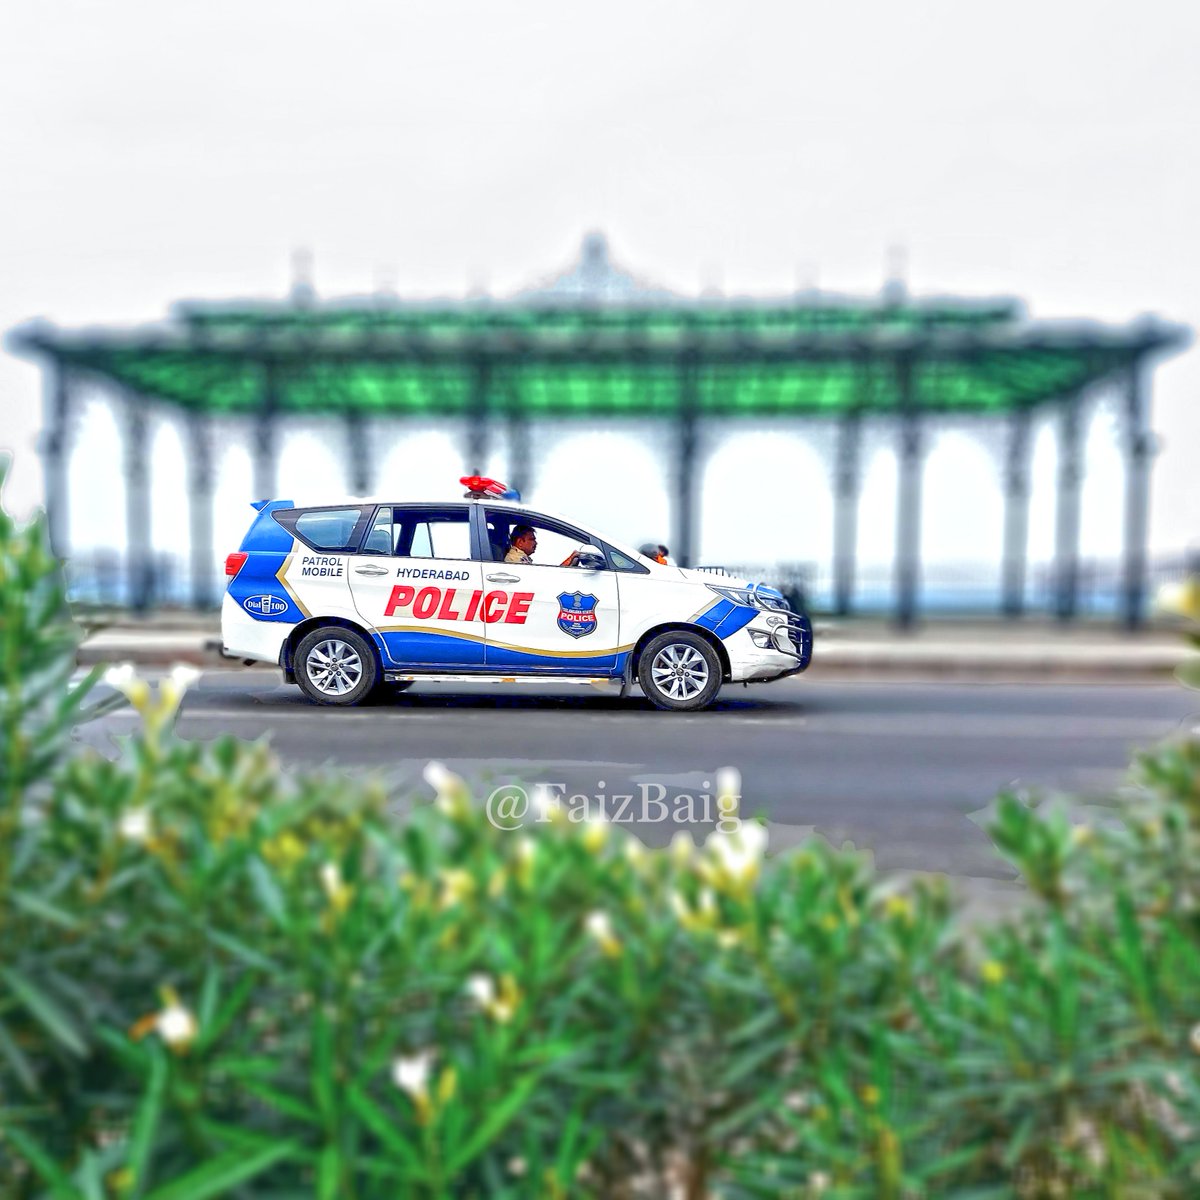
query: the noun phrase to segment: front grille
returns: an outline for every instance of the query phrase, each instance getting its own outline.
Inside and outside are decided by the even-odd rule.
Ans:
[[[787,629],[788,635],[799,658],[801,668],[807,667],[812,658],[813,639],[811,622],[807,615],[789,612],[787,622]]]

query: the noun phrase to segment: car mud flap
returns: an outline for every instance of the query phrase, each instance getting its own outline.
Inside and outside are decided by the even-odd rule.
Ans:
[[[634,659],[634,654],[631,652],[626,655],[626,659],[621,676],[621,684],[618,695],[618,699],[622,699],[626,698],[632,688],[633,681]]]

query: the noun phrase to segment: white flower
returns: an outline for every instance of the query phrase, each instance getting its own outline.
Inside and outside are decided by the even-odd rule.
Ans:
[[[621,944],[613,932],[611,919],[608,913],[602,910],[593,910],[585,919],[584,926],[587,933],[596,940],[604,954],[610,957],[615,957],[621,953]]]
[[[186,1047],[194,1040],[198,1032],[198,1027],[195,1016],[179,1002],[175,1001],[158,1013],[154,1022],[154,1028],[165,1043],[172,1047]]]
[[[326,862],[320,868],[319,875],[322,887],[331,900],[342,890],[343,883],[339,865],[333,862]]]
[[[509,973],[501,977],[499,990],[491,977],[483,973],[471,974],[466,983],[464,989],[480,1009],[490,1017],[500,1023],[505,1023],[513,1019],[522,997],[515,980]]]
[[[486,1009],[494,1003],[496,994],[494,982],[490,976],[482,973],[475,973],[468,978],[465,985],[465,989],[468,994],[480,1008]]]
[[[121,837],[129,841],[137,843],[145,843],[152,836],[152,825],[149,809],[142,807],[127,809],[118,820],[118,831]]]
[[[202,673],[198,668],[185,664],[177,664],[170,672],[168,678],[172,685],[183,692],[193,685],[200,677]]]
[[[1200,1055],[1200,1024],[1197,1024],[1191,1029],[1189,1037],[1189,1042],[1192,1049],[1196,1054]]]
[[[737,805],[740,800],[742,783],[740,771],[736,767],[727,766],[719,769],[716,776],[716,791],[718,802],[724,801],[728,803],[732,800],[732,807],[729,815],[736,811]]]
[[[561,798],[554,790],[552,784],[542,783],[536,783],[531,791],[530,802],[537,823],[560,822],[567,818],[561,802]]]
[[[427,1049],[409,1057],[401,1056],[394,1059],[392,1065],[392,1077],[396,1087],[415,1099],[427,1096],[430,1074],[436,1055],[432,1049]]]
[[[600,810],[597,814],[588,818],[582,837],[583,844],[590,852],[595,853],[599,852],[607,842],[611,827],[607,814]]]
[[[593,910],[587,917],[585,921],[585,928],[590,935],[598,939],[612,936],[611,918],[608,913],[602,910]]]
[[[199,678],[201,673],[197,668],[184,664],[177,664],[159,686],[158,703],[154,712],[147,714],[148,724],[164,723],[176,713],[187,689]]]
[[[106,685],[120,691],[124,692],[137,677],[133,664],[129,662],[125,662],[110,667],[103,673],[102,680]]]
[[[439,761],[430,761],[423,770],[423,778],[435,791],[435,805],[443,812],[452,817],[463,815],[469,806],[468,788],[464,779],[452,771]]]
[[[131,663],[126,662],[110,668],[103,675],[103,682],[124,695],[139,713],[146,716],[149,706],[150,690],[147,682],[139,676]]]
[[[717,868],[717,876],[722,881],[743,884],[753,879],[758,873],[768,840],[768,829],[757,821],[742,824],[732,832],[715,831],[708,836],[705,843],[705,853]]]
[[[832,1184],[832,1178],[827,1172],[819,1171],[815,1171],[809,1177],[809,1188],[811,1193],[818,1196],[829,1189]]]
[[[668,848],[668,852],[672,860],[679,866],[687,865],[694,856],[696,847],[691,832],[687,830],[678,830],[671,838]]]

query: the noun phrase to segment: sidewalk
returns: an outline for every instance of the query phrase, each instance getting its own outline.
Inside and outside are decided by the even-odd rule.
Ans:
[[[1103,681],[1166,681],[1188,652],[1179,633],[1157,627],[1128,636],[1107,623],[1082,623],[1061,628],[1043,618],[1008,621],[932,619],[910,633],[900,634],[882,620],[863,619],[841,621],[817,620],[811,676],[851,678],[891,677],[916,679],[945,678],[1026,681],[1051,678]],[[126,661],[145,666],[168,666],[182,661],[210,668],[236,667],[240,662],[222,657],[218,619],[191,614],[159,613],[140,620],[125,617],[91,633],[80,648],[79,665]]]

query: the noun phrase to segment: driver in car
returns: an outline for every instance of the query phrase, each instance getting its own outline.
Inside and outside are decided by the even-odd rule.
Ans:
[[[504,560],[507,564],[532,565],[532,555],[537,545],[536,533],[530,525],[520,523],[511,530],[509,545]],[[571,552],[560,565],[566,567],[579,565],[579,550]]]
[[[509,546],[504,559],[505,563],[520,564],[532,564],[532,552],[536,549],[537,540],[535,532],[529,524],[518,524],[512,529],[509,542]]]

